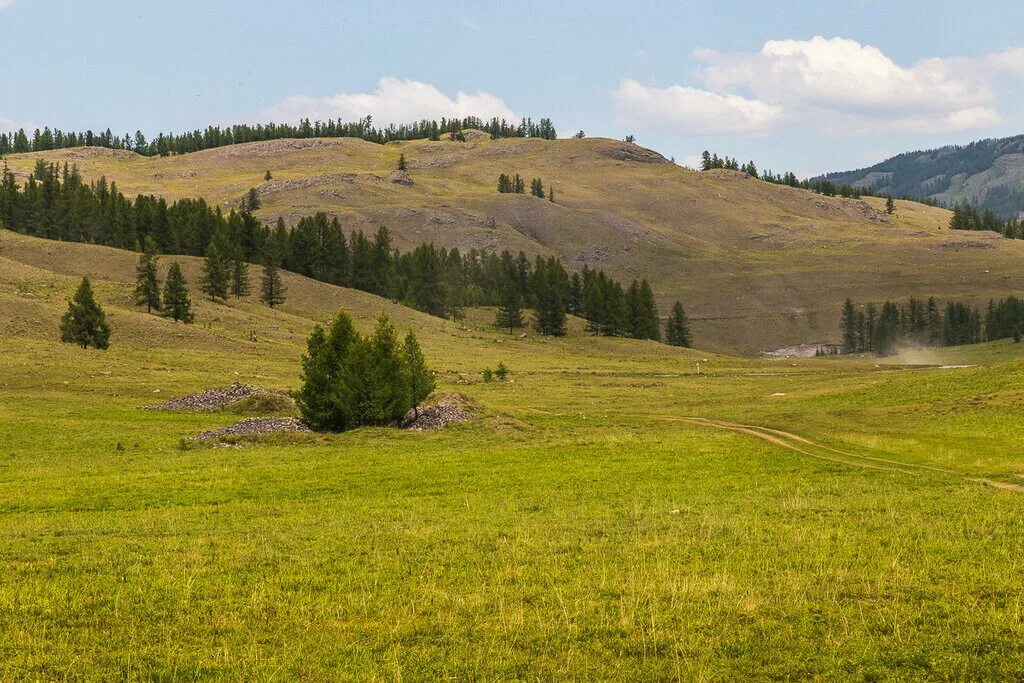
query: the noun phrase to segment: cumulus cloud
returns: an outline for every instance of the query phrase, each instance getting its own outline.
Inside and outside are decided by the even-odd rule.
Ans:
[[[272,106],[261,109],[256,115],[256,120],[263,121],[295,122],[303,118],[314,120],[340,119],[349,122],[371,114],[376,125],[399,124],[425,119],[477,116],[487,119],[494,117],[516,120],[522,117],[510,109],[501,98],[484,92],[472,94],[460,91],[452,99],[432,85],[417,81],[386,77],[379,80],[377,89],[368,93],[343,93],[321,98],[302,96],[292,96]]]
[[[766,42],[758,53],[723,53],[699,48],[693,55],[701,64],[697,74],[705,89],[681,87],[648,88],[647,98],[634,100],[635,116],[671,121],[674,117],[678,130],[691,133],[747,132],[761,134],[781,125],[814,125],[834,133],[888,131],[946,132],[989,127],[1001,122],[993,81],[1000,71],[1024,75],[1024,49],[1013,49],[979,58],[929,58],[908,66],[899,65],[877,48],[848,39],[815,37],[809,40],[775,40]],[[625,98],[627,81],[613,94],[617,106]],[[717,101],[717,109],[708,104]]]
[[[782,107],[769,103],[732,94],[722,94],[694,88],[676,85],[665,88],[643,86],[635,80],[623,80],[613,95],[613,100],[620,118],[626,122],[652,124],[656,126],[700,131],[706,133],[760,133],[772,128],[782,114]]]

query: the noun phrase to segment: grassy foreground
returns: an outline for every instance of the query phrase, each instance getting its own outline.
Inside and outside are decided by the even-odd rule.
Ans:
[[[175,414],[140,410],[146,403],[239,380],[274,388],[295,388],[302,336],[338,302],[355,311],[362,326],[384,302],[294,278],[292,306],[273,314],[250,302],[200,306],[200,325],[187,330],[128,309],[113,252],[97,251],[82,262],[111,274],[96,287],[116,326],[110,352],[85,351],[56,343],[54,323],[75,278],[43,269],[54,255],[6,234],[0,268],[0,676],[4,679],[667,679],[700,680],[785,678],[856,679],[1014,678],[1024,668],[1022,490],[1020,407],[1024,402],[1024,361],[1012,343],[970,350],[972,368],[877,366],[873,360],[756,361],[574,334],[565,340],[511,339],[486,327],[487,313],[475,311],[464,328],[391,307],[401,330],[415,326],[445,391],[461,391],[477,403],[481,418],[431,434],[372,429],[325,437],[300,437],[241,448],[181,449],[180,439],[238,419],[227,413]],[[503,360],[514,370],[510,383],[481,383],[480,371]]]

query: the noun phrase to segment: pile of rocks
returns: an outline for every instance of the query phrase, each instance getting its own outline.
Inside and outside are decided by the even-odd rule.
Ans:
[[[401,424],[402,428],[420,431],[437,429],[442,428],[450,424],[466,421],[473,418],[472,414],[457,406],[445,403],[440,403],[436,405],[420,408],[417,417],[415,411],[410,410],[403,419]]]
[[[237,381],[229,387],[224,389],[212,389],[196,394],[190,395],[160,403],[144,406],[148,410],[191,411],[209,411],[219,409],[231,405],[251,396],[265,392],[260,388],[244,384]]]
[[[311,431],[299,418],[247,418],[226,427],[214,430],[210,430],[197,435],[195,439],[200,440],[219,439],[232,436],[262,435],[275,433],[296,432],[307,432]]]

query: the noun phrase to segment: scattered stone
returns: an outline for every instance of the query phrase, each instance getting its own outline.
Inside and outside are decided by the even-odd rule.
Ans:
[[[287,417],[285,418],[247,418],[223,428],[207,431],[195,436],[196,440],[220,439],[225,437],[238,436],[261,435],[276,433],[297,432],[308,432],[312,431],[298,418]]]
[[[414,182],[410,175],[405,171],[394,171],[390,176],[390,183],[406,186],[412,186]]]
[[[160,403],[144,406],[148,410],[191,411],[211,411],[231,405],[248,397],[265,392],[265,390],[236,381],[230,387],[223,389],[213,389]]]

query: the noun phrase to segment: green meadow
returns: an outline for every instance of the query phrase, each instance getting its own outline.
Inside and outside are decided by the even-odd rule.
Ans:
[[[942,351],[929,366],[878,363],[875,359],[764,360],[716,355],[642,342],[587,337],[576,320],[566,339],[514,338],[490,327],[494,312],[477,310],[463,324],[437,320],[368,296],[287,275],[291,300],[277,312],[246,299],[221,306],[197,301],[198,324],[187,329],[130,307],[133,255],[95,247],[46,243],[3,233],[0,278],[0,680],[500,680],[1016,679],[1024,668],[1024,546],[1021,409],[1024,401],[1024,352],[1011,342]],[[218,446],[196,446],[188,437],[239,420],[237,412],[177,413],[143,410],[145,404],[239,381],[275,389],[297,389],[302,341],[313,325],[344,306],[365,330],[382,308],[392,314],[400,332],[416,328],[442,391],[468,398],[477,419],[433,432],[363,429],[336,435],[292,435]],[[109,351],[84,350],[57,342],[56,320],[81,274],[91,273],[114,330]],[[482,371],[504,361],[512,371],[508,382],[482,382]]]

